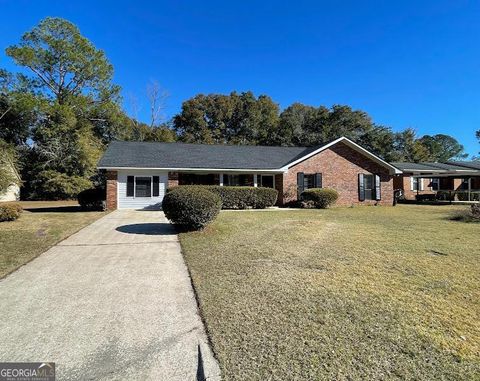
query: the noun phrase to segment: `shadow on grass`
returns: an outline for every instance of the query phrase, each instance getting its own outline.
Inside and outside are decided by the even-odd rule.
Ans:
[[[117,231],[124,233],[130,234],[153,235],[168,235],[177,234],[174,228],[171,224],[167,223],[140,223],[138,224],[123,225],[116,228]]]

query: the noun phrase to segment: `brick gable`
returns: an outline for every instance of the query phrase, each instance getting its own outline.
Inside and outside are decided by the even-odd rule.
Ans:
[[[393,177],[386,168],[356,151],[343,143],[338,143],[319,153],[301,162],[290,168],[287,173],[283,174],[282,182],[283,184],[282,195],[279,195],[279,200],[284,203],[297,199],[297,172],[303,172],[307,174],[322,173],[324,188],[332,188],[338,191],[339,195],[337,205],[379,204],[384,205],[393,205]],[[358,192],[358,173],[369,174],[375,174],[380,176],[381,182],[381,189],[382,199],[378,202],[374,200],[359,201]]]

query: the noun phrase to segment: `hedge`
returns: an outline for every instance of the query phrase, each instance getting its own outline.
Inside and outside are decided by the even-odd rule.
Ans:
[[[306,190],[301,194],[302,204],[303,207],[313,207],[323,209],[328,207],[332,205],[337,201],[338,197],[338,193],[336,190],[328,188],[311,188]]]
[[[20,217],[21,212],[22,214],[23,208],[17,203],[8,203],[4,204],[0,204],[0,222],[9,221],[13,221]]]
[[[106,192],[104,188],[91,188],[81,192],[77,195],[77,199],[82,209],[87,210],[103,210],[104,208],[106,196]]]
[[[179,186],[169,191],[165,196],[162,203],[162,208],[166,216],[171,222],[179,227],[183,230],[198,230],[202,229],[209,223],[215,219],[220,211],[222,203],[219,196],[206,189],[194,186]]]
[[[205,189],[216,194],[221,198],[222,204],[222,209],[249,209],[247,208],[262,209],[275,205],[277,199],[278,191],[271,188],[239,186],[220,186],[198,185],[182,185],[181,188],[194,188]]]

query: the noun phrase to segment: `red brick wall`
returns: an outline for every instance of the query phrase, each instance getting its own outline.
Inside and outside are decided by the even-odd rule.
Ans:
[[[107,171],[106,174],[106,204],[107,210],[113,210],[117,209],[118,205],[117,204],[117,171]]]
[[[167,187],[170,188],[171,188],[175,187],[179,185],[179,176],[178,172],[169,172],[168,175],[168,183]]]
[[[283,203],[297,199],[297,172],[304,172],[305,174],[322,173],[322,184],[324,188],[332,188],[337,190],[340,195],[336,205],[355,205],[359,204],[364,205],[374,204],[389,205],[393,205],[393,176],[389,174],[388,170],[342,143],[339,143],[296,165],[290,168],[287,173],[283,174]],[[381,180],[381,201],[370,200],[359,201],[358,188],[358,173],[379,175]]]

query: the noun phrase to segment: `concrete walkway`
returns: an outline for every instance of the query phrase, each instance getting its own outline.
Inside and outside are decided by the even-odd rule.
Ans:
[[[51,361],[56,363],[58,380],[219,380],[220,371],[209,347],[176,235],[160,211],[114,211],[59,244],[4,279],[0,281],[0,361]]]

